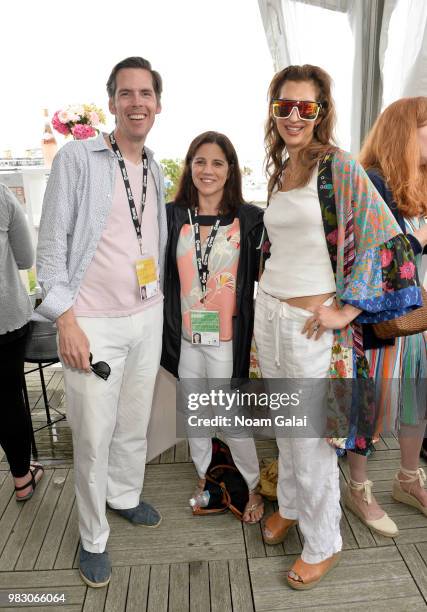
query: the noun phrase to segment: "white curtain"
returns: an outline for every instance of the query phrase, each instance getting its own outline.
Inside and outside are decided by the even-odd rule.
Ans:
[[[294,45],[289,45],[288,33],[285,33],[285,22],[282,10],[282,0],[258,0],[259,7],[270,52],[272,56],[274,68],[277,71],[286,66],[292,64],[290,48]]]
[[[365,76],[365,72],[366,60],[365,62],[366,49],[363,38],[364,3],[356,0],[351,2],[348,13],[349,20],[353,36],[353,63],[349,67],[352,71],[352,86],[351,123],[351,151],[356,154],[359,152],[361,143],[362,101],[363,99],[363,84]]]
[[[357,7],[361,4],[360,0],[259,0],[259,6],[275,70],[279,70],[288,65],[308,63],[320,65],[331,75],[334,81],[334,96],[337,106],[338,121],[337,138],[340,145],[357,153],[360,141],[362,62],[358,62],[353,67],[355,55],[355,36],[352,30],[356,31],[358,41],[361,37],[362,27],[362,11]]]
[[[339,144],[357,154],[364,136],[371,126],[381,108],[396,99],[404,96],[427,95],[427,0],[258,0],[268,42],[276,71],[290,64],[313,63],[323,66],[334,78],[339,123],[338,138]],[[335,18],[337,13],[346,14],[349,26],[349,36],[342,38],[345,24]],[[307,46],[317,49],[314,57],[308,53]],[[307,30],[311,36],[311,45],[301,42],[307,39]],[[345,66],[345,73],[341,71],[340,67]]]
[[[427,2],[423,0],[385,0],[384,12],[380,45],[380,59],[383,78],[383,107],[402,97],[419,96],[427,96]]]
[[[309,14],[300,6],[304,4],[334,11],[347,12],[348,6],[353,0],[258,0],[259,7],[267,40],[273,60],[275,70],[277,71],[289,65],[294,64],[304,63],[304,50],[301,44],[301,28]],[[319,30],[318,35],[319,45],[324,33]]]

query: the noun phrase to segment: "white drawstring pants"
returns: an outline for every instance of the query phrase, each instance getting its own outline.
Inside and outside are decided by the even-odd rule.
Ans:
[[[225,381],[229,381],[232,375],[233,364],[232,341],[220,343],[218,347],[212,346],[194,345],[182,338],[179,368],[179,378],[185,389],[185,393],[203,393]],[[242,433],[223,428],[223,432],[237,467],[247,483],[249,490],[253,490],[259,484],[259,464],[254,441],[252,437],[242,437]],[[203,428],[203,437],[197,437],[194,428],[187,427],[189,444],[191,456],[196,468],[199,478],[204,478],[212,457],[212,446],[211,437],[215,435],[215,428]],[[224,409],[216,410],[214,406],[201,406],[193,414],[189,410],[187,415],[194,414],[201,418],[210,418],[216,414],[221,416],[225,414]],[[215,379],[224,379],[216,383]]]
[[[304,537],[304,545],[301,557],[306,563],[317,563],[331,556],[343,548],[339,525],[341,513],[340,508],[339,472],[336,451],[321,437],[314,438],[302,437],[283,437],[283,430],[276,429],[279,452],[279,468],[277,492],[280,516],[298,521],[300,529]],[[333,339],[333,331],[326,331],[317,342],[301,334],[305,321],[312,316],[311,312],[282,302],[259,289],[256,301],[254,333],[262,375],[268,384],[268,379],[300,379],[302,387],[309,387],[310,379],[325,378],[325,392]],[[318,391],[323,389],[320,382],[315,388],[316,392],[304,399],[300,409],[308,413],[324,409],[324,397]],[[308,385],[302,384],[304,379]]]

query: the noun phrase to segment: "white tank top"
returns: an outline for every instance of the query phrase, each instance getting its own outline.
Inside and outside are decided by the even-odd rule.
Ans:
[[[306,186],[285,192],[276,191],[272,195],[269,206],[264,214],[264,221],[271,244],[271,257],[267,259],[264,272],[260,281],[260,287],[267,293],[279,299],[316,295],[334,292],[336,288],[334,276],[327,247],[317,189],[317,166]]]

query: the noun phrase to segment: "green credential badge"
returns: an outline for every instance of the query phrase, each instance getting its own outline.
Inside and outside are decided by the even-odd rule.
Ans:
[[[194,310],[190,310],[191,334],[191,338],[192,344],[197,344],[213,346],[219,346],[220,342],[219,337],[219,332],[220,324],[218,311]]]

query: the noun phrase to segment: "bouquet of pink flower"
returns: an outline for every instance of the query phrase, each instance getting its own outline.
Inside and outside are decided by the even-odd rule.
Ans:
[[[55,112],[52,119],[52,125],[55,130],[64,135],[72,135],[74,139],[81,140],[95,136],[99,133],[98,124],[105,124],[105,116],[103,110],[91,104],[89,105],[71,105]]]

